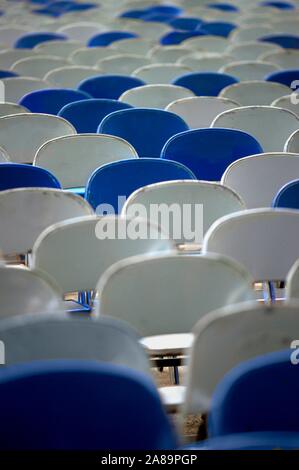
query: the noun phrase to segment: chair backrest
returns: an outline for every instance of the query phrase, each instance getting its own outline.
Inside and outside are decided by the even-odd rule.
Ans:
[[[51,225],[67,219],[92,215],[93,211],[87,202],[82,198],[74,194],[55,189],[35,188],[18,188],[0,192],[0,200],[1,204],[0,209],[1,216],[6,222],[0,229],[0,248],[3,254],[7,255],[26,254],[32,250],[34,243],[41,232]],[[41,170],[40,168],[32,167],[36,170]]]
[[[20,114],[29,113],[29,110],[22,106],[18,104],[14,103],[7,102],[4,102],[0,103],[0,117],[1,117],[14,114]]]
[[[262,80],[268,75],[280,69],[277,65],[265,62],[259,61],[237,61],[226,65],[220,68],[219,72],[231,75],[241,81],[245,81]]]
[[[43,113],[57,115],[61,108],[68,104],[76,101],[85,100],[91,97],[88,94],[82,91],[61,88],[51,88],[53,89],[48,89],[33,91],[24,96],[20,101],[20,104],[28,108],[31,112],[36,113]]]
[[[211,411],[209,417],[209,435],[214,436],[221,436],[240,432],[271,431],[297,432],[299,428],[296,416],[299,411],[298,402],[299,383],[297,371],[290,359],[292,352],[291,348],[257,357],[239,365],[229,372],[217,387],[212,399]]]
[[[195,95],[202,96],[216,96],[227,86],[238,82],[238,80],[232,76],[221,73],[215,72],[191,72],[193,73],[186,74],[173,80],[172,84],[185,87],[191,90]]]
[[[108,46],[114,42],[117,41],[124,39],[135,38],[138,36],[132,32],[126,31],[106,31],[108,32],[103,32],[95,35],[90,38],[87,45],[90,47],[101,46]]]
[[[213,252],[232,257],[245,266],[256,281],[278,281],[285,280],[288,272],[292,265],[299,256],[299,249],[296,237],[296,233],[299,225],[299,212],[293,210],[277,209],[253,209],[229,215],[222,218],[215,222],[209,230],[204,238],[203,249],[203,253]]]
[[[165,84],[157,84],[155,85],[147,85],[129,90],[123,93],[119,99],[119,100],[129,104],[136,107],[164,109],[168,104],[176,100],[191,97],[195,96],[194,95],[191,90],[173,85]]]
[[[168,22],[170,23],[169,24],[173,29],[183,31],[192,31],[197,30],[199,26],[203,25],[203,21],[199,18],[193,17],[195,18],[189,17],[177,17]]]
[[[101,301],[97,307],[100,315],[110,315],[126,321],[137,329],[142,336],[147,336],[167,334],[189,333],[196,322],[203,316],[212,310],[221,306],[241,301],[253,299],[253,291],[251,287],[252,280],[245,270],[230,260],[215,255],[201,256],[178,255],[172,255],[149,257],[136,257],[117,263],[108,270],[99,281],[98,288]]]
[[[8,162],[3,162],[0,166],[0,190],[2,191],[10,189],[30,187],[49,188],[53,188],[60,189],[61,187],[60,182],[49,172],[43,168],[33,167],[31,165]]]
[[[284,186],[280,188],[278,192],[275,196],[273,200],[273,207],[276,207],[292,209],[299,209],[299,201],[298,197],[299,193],[299,179],[293,180],[295,176],[293,173],[293,178],[290,177],[290,180]],[[299,178],[299,174],[298,177]]]
[[[230,44],[229,40],[224,38],[211,35],[207,35],[205,34],[200,36],[184,40],[182,45],[192,49],[196,51],[202,51],[220,53],[224,53]]]
[[[50,115],[34,113],[27,113],[0,117],[0,137],[1,145],[11,157],[12,161],[23,163],[32,163],[36,152],[42,144],[56,137],[67,135],[75,134],[76,132],[72,125],[65,120],[59,117]]]
[[[236,44],[259,40],[261,37],[271,33],[271,29],[270,25],[264,24],[260,24],[262,25],[253,25],[242,27],[241,27],[237,29],[231,33],[230,38],[231,43],[236,43]],[[267,20],[264,21],[267,22]]]
[[[184,44],[185,46],[184,42],[191,38],[203,37],[201,36],[205,35],[205,33],[201,31],[166,31],[165,34],[160,37],[160,44],[163,46],[167,46]],[[186,47],[190,47],[188,46],[186,45]]]
[[[117,161],[103,165],[92,174],[87,184],[85,197],[94,209],[101,211],[100,209],[105,207],[116,213],[120,212],[126,199],[135,191],[140,188],[147,185],[164,181],[197,179],[193,173],[185,166],[177,162],[155,158],[147,158],[145,159],[134,159]]]
[[[184,74],[190,73],[192,69],[184,65],[172,64],[173,63],[168,64],[166,63],[164,64],[153,64],[140,67],[135,69],[132,75],[140,79],[149,84],[168,84],[172,82],[176,78]]]
[[[220,127],[238,129],[247,132],[256,138],[260,143],[265,152],[278,152],[283,151],[284,146],[287,139],[291,133],[298,129],[299,125],[299,120],[297,116],[288,110],[266,106],[245,106],[221,113],[212,123],[212,127]]]
[[[194,338],[188,372],[186,396],[185,400],[184,411],[188,413],[194,413],[205,412],[210,409],[212,396],[216,386],[231,369],[242,362],[260,355],[289,348],[294,337],[294,333],[298,328],[299,319],[298,315],[299,303],[297,302],[286,305],[268,305],[249,302],[238,305],[227,306],[211,313],[199,321],[193,329]]]
[[[215,118],[221,113],[239,106],[239,104],[229,99],[218,97],[206,97],[198,96],[196,97],[184,98],[176,100],[166,106],[165,110],[178,115],[187,123],[190,129],[193,129],[209,127]]]
[[[242,156],[246,156],[262,152],[262,147],[256,139],[247,133],[238,131],[232,129],[210,128],[204,129],[194,129],[175,135],[168,140],[162,150],[161,154],[161,158],[177,161],[185,165],[192,170],[198,179],[214,181],[220,181],[222,174],[231,163]],[[221,152],[219,152],[219,143],[221,146]]]
[[[1,69],[7,70],[17,61],[26,57],[33,57],[36,55],[36,51],[33,49],[5,49],[0,51],[0,65]],[[1,37],[1,26],[0,28],[0,39]]]
[[[265,61],[273,63],[277,65],[282,69],[293,69],[295,65],[297,68],[299,65],[299,51],[295,49],[286,49],[279,51],[266,53],[259,57],[260,60],[265,60]]]
[[[159,158],[161,150],[168,139],[174,135],[184,131],[188,129],[187,124],[178,116],[172,113],[158,109],[137,108],[117,111],[105,117],[99,126],[98,131],[100,133],[114,135],[123,138],[132,144],[140,157],[152,157]]]
[[[0,319],[16,316],[22,316],[26,314],[33,314],[34,316],[39,314],[64,311],[62,299],[62,293],[53,280],[41,272],[31,271],[28,268],[8,266],[0,266],[0,284],[1,306]]]
[[[34,50],[39,54],[46,55],[52,55],[66,59],[70,58],[69,57],[74,51],[83,46],[80,41],[64,40],[53,40],[51,41],[47,41],[40,44],[36,46]]]
[[[245,206],[237,194],[231,190],[219,184],[211,183],[204,181],[179,181],[167,182],[167,181],[146,186],[141,188],[133,193],[128,199],[121,213],[129,217],[134,215],[134,211],[140,204],[146,210],[149,218],[153,223],[160,224],[163,230],[169,233],[170,237],[178,244],[195,244],[201,233],[204,235],[210,226],[219,218],[230,213],[244,210]],[[166,212],[166,220],[163,219],[162,212],[158,211],[158,207],[162,211],[165,206]],[[186,233],[186,227],[190,228],[194,227],[194,231]],[[169,213],[173,213],[173,220],[170,224]],[[184,207],[189,207],[188,212],[184,212]],[[201,239],[199,245],[203,242]],[[198,207],[202,204],[202,208]],[[155,207],[154,211],[151,209]]]
[[[291,89],[296,89],[299,78],[299,68],[297,69],[293,69],[278,71],[274,72],[270,74],[265,78],[267,81],[280,83],[285,85]]]
[[[84,100],[76,101],[66,105],[59,111],[58,115],[71,123],[75,128],[78,133],[96,133],[100,122],[110,113],[123,109],[127,109],[132,106],[126,102],[121,102],[120,100],[106,99],[86,99]]]
[[[193,52],[192,49],[189,49],[180,45],[178,46],[159,46],[161,45],[153,47],[150,51],[149,49],[148,55],[154,63],[174,63],[184,56]],[[1,54],[0,57],[1,59]]]
[[[125,258],[139,254],[147,254],[158,251],[168,252],[173,249],[173,242],[162,237],[160,229],[143,220],[134,221],[134,227],[130,227],[130,220],[125,218],[105,217],[85,217],[62,222],[54,225],[45,230],[38,238],[33,249],[33,266],[46,272],[54,279],[64,292],[87,291],[95,289],[98,280],[108,267],[116,262]],[[134,231],[130,238],[130,230]]]
[[[0,380],[0,397],[7,405],[1,409],[0,416],[6,431],[1,432],[1,449],[10,450],[89,450],[120,449],[129,450],[133,448],[141,450],[152,449],[174,449],[177,445],[175,434],[162,407],[158,392],[151,378],[144,374],[113,364],[101,364],[90,361],[76,361],[43,361],[36,363],[14,365],[4,370]]]
[[[299,118],[299,110],[297,101],[296,96],[294,101],[294,97],[291,93],[286,95],[281,97],[274,100],[271,104],[271,106],[286,109],[292,112],[298,116]],[[276,84],[282,86],[284,85]]]
[[[299,178],[299,154],[285,153],[266,153],[264,154],[254,155],[240,159],[232,163],[226,170],[223,175],[221,180],[222,184],[231,188],[243,199],[247,208],[250,209],[261,207],[271,207],[274,198],[281,187],[295,178]]]
[[[66,35],[71,39],[79,41],[85,44],[88,40],[96,34],[100,32],[101,28],[101,25],[97,23],[87,22],[78,22],[74,23],[70,23],[60,27],[57,31]]]
[[[17,39],[25,34],[29,32],[29,28],[25,26],[14,24],[9,24],[11,25],[1,26],[0,29],[0,42],[1,44],[5,44],[9,47],[13,47]]]
[[[94,77],[87,79],[83,81],[79,84],[78,89],[87,93],[94,98],[118,99],[124,92],[132,88],[145,85],[143,81],[139,79],[125,75],[104,75],[102,76]]]
[[[13,46],[17,49],[27,49],[27,48],[31,49],[42,42],[54,40],[65,40],[68,38],[64,34],[60,34],[55,32],[32,32],[25,34],[17,38]]]
[[[96,134],[80,135],[74,135],[61,137],[48,141],[39,148],[34,159],[34,165],[44,168],[52,172],[58,179],[64,188],[72,188],[86,186],[88,180],[92,173],[98,168],[110,162],[126,159],[134,159],[139,157],[133,147],[127,142],[120,138],[112,136]],[[88,152],[85,151],[88,147]]]
[[[115,42],[112,47],[118,52],[116,53],[123,53],[137,55],[147,55],[148,51],[153,47],[154,43],[154,41],[147,38],[143,38],[137,37],[139,38],[134,38],[124,39],[120,41]]]
[[[29,362],[37,360],[71,359],[94,360],[122,365],[145,373],[149,373],[149,362],[144,350],[139,341],[138,335],[126,324],[108,317],[95,318],[62,314],[46,314],[40,315],[24,315],[0,322],[0,339],[5,343],[5,361],[6,365]]]
[[[220,21],[215,21],[213,22],[207,22],[203,24],[201,29],[202,29],[208,34],[222,37],[227,38],[230,34],[237,26],[236,24],[228,22]]]
[[[237,102],[242,106],[261,105],[271,105],[274,100],[283,96],[290,93],[290,91],[288,87],[282,84],[266,82],[261,80],[256,80],[252,81],[243,81],[243,82],[231,85],[223,89],[220,94],[221,97],[230,99]]]
[[[285,143],[284,150],[286,152],[290,152],[299,153],[299,130],[296,130],[291,134]]]
[[[299,37],[298,35],[278,34],[267,34],[269,35],[264,35],[258,39],[265,42],[269,42],[280,46],[286,49],[299,49]]]
[[[5,88],[5,98],[7,102],[11,102],[16,103],[25,95],[29,93],[40,89],[44,89],[51,88],[50,84],[44,80],[28,77],[11,77],[2,80]]]
[[[92,47],[94,48],[83,47],[79,48],[75,51],[69,56],[69,60],[76,65],[87,66],[96,66],[97,62],[101,59],[114,56],[119,54],[119,52],[111,46],[106,47]],[[0,56],[0,65],[1,63],[1,54]]]
[[[12,65],[11,70],[21,75],[29,77],[33,77],[43,79],[49,71],[57,68],[62,67],[67,65],[67,61],[63,58],[52,56],[45,56],[36,54],[36,56],[24,58],[19,60]]]
[[[234,60],[233,57],[223,53],[205,53],[207,52],[202,53],[193,51],[193,53],[188,55],[183,56],[178,62],[180,64],[189,67],[192,71],[197,72],[218,72],[219,69]]]
[[[144,56],[135,55],[131,54],[127,54],[119,53],[119,55],[115,55],[99,60],[96,65],[104,74],[132,75],[135,70],[140,68],[151,63],[150,59]]]
[[[249,41],[249,42],[237,44],[234,43],[227,48],[227,53],[235,57],[235,60],[246,60],[251,61],[258,60],[262,60],[261,57],[264,54],[270,54],[283,51],[280,47],[273,44],[256,41]],[[271,62],[270,57],[269,59],[264,59],[268,62]]]
[[[97,76],[101,74],[101,73],[97,68],[93,67],[81,66],[72,65],[68,65],[50,71],[45,75],[45,79],[54,86],[60,88],[70,88],[68,89],[76,88],[82,80],[89,78],[93,76]]]

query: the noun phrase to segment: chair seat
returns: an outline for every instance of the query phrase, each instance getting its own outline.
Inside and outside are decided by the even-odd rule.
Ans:
[[[151,356],[174,356],[185,355],[187,350],[192,346],[193,340],[193,334],[190,333],[186,334],[170,334],[154,336],[146,337],[141,340],[141,344],[147,348]]]
[[[169,386],[167,387],[163,387],[159,388],[159,393],[162,401],[168,413],[169,412],[176,412],[179,406],[180,406],[184,403],[186,388],[185,386]]]

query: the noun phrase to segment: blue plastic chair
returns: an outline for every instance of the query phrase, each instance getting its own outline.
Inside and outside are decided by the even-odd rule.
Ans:
[[[86,92],[69,89],[56,89],[47,89],[37,90],[29,93],[22,97],[22,98],[18,103],[24,106],[32,112],[39,113],[43,113],[57,115],[61,108],[65,106],[66,104],[81,100],[85,100],[91,97]]]
[[[160,38],[160,44],[163,45],[177,45],[188,39],[195,37],[202,36],[206,35],[206,33],[202,31],[169,31],[171,32],[167,33]]]
[[[211,3],[206,5],[204,5],[208,8],[214,9],[227,12],[238,12],[239,10],[236,6],[229,3]]]
[[[243,363],[231,370],[218,385],[212,398],[211,410],[209,416],[209,436],[216,437],[235,433],[252,432],[299,432],[299,402],[298,398],[299,392],[299,379],[298,368],[291,363],[291,355],[294,350],[289,349],[257,357]]]
[[[199,180],[220,181],[223,174],[227,167],[236,160],[242,157],[262,153],[262,148],[256,139],[247,133],[239,130],[216,128],[201,129],[189,130],[176,135],[170,138],[162,149],[161,157],[179,162],[189,167]]]
[[[299,446],[299,433],[295,432],[290,433],[282,432],[259,432],[251,433],[247,432],[242,434],[234,434],[213,438],[184,447],[184,450],[191,451],[197,451],[208,450],[212,451],[217,450],[294,450],[298,450]]]
[[[277,45],[283,48],[288,49],[299,49],[299,36],[293,35],[281,34],[278,34],[274,35],[270,35],[264,36],[259,39],[259,41],[265,42],[269,42]]]
[[[208,34],[227,38],[231,32],[236,28],[236,25],[232,23],[226,22],[219,22],[215,21],[215,22],[204,23],[201,28],[201,30],[202,30]]]
[[[183,9],[175,5],[154,5],[154,6],[146,8],[146,12],[149,13],[162,14],[166,14],[174,16],[177,16],[183,13]]]
[[[97,8],[100,6],[96,3],[91,3],[85,2],[87,3],[74,3],[68,7],[66,13],[80,11],[85,11]]]
[[[222,89],[228,86],[239,82],[239,80],[232,76],[223,73],[213,72],[193,72],[191,73],[185,74],[178,77],[172,81],[172,84],[184,87],[190,89],[195,95],[200,96],[218,96]]]
[[[159,158],[162,148],[169,138],[178,133],[188,130],[188,126],[183,119],[173,113],[157,109],[139,108],[133,108],[114,112],[104,118],[100,124],[98,130],[99,133],[114,135],[122,138],[128,141],[136,150],[140,157],[152,157]]]
[[[138,35],[134,33],[125,31],[111,31],[98,34],[97,34],[88,40],[88,47],[108,46],[114,42],[126,39],[135,38],[139,37],[138,36]]]
[[[88,93],[91,97],[95,98],[112,99],[116,100],[126,91],[130,89],[145,85],[146,83],[138,78],[132,77],[125,75],[103,75],[101,76],[91,77],[84,80],[78,85],[78,90]]]
[[[65,105],[59,112],[57,115],[69,121],[75,128],[78,133],[96,133],[100,122],[109,114],[115,111],[132,108],[132,106],[126,103],[115,100],[105,99],[88,99],[84,100],[78,101]]]
[[[18,75],[18,74],[12,71],[4,70],[0,70],[0,79],[2,79],[12,77],[17,77]]]
[[[265,78],[266,81],[268,81],[280,83],[289,87],[291,87],[292,83],[292,82],[297,81],[299,80],[299,69],[295,69],[293,70],[287,70],[277,71],[272,73]],[[293,88],[294,89],[298,88],[297,87],[297,86]]]
[[[299,179],[290,182],[283,186],[279,191],[275,197],[272,205],[273,207],[293,209],[299,210]]]
[[[261,6],[272,7],[284,10],[288,10],[295,9],[295,5],[293,3],[276,1],[265,1],[261,3]]]
[[[14,45],[14,47],[18,49],[21,48],[27,48],[31,49],[35,47],[37,45],[43,42],[54,40],[66,40],[67,38],[68,37],[62,34],[49,32],[38,32],[36,33],[29,33],[24,35],[17,39]]]
[[[95,210],[102,204],[112,206],[113,210],[116,214],[121,212],[122,207],[125,202],[124,198],[128,198],[134,191],[149,184],[165,181],[184,179],[191,180],[196,179],[193,173],[188,168],[181,164],[173,161],[151,158],[137,159],[122,160],[106,164],[94,171],[87,184],[85,197]],[[118,197],[122,197],[121,201]]]
[[[146,22],[153,22],[168,23],[173,19],[173,15],[169,14],[161,13],[148,13],[142,17],[142,20]]]
[[[194,17],[177,17],[168,22],[170,23],[169,24],[173,29],[183,31],[194,31],[200,27],[204,22],[202,19]]]
[[[59,360],[61,361],[41,361],[4,367],[1,371],[0,380],[0,401],[5,404],[0,410],[1,427],[0,432],[0,450],[40,450],[45,451],[56,450],[151,450],[174,449],[177,444],[176,436],[161,403],[158,392],[150,376],[126,367],[92,361]]]
[[[143,17],[146,13],[146,11],[144,10],[135,9],[131,9],[124,12],[120,15],[118,16],[121,18],[127,18],[138,19]]]
[[[53,175],[48,171],[40,167],[23,164],[11,163],[0,163],[0,191],[17,188],[28,187],[41,187],[61,189],[61,185],[54,175]]]

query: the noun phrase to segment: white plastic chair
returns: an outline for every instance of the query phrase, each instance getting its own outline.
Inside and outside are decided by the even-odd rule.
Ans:
[[[103,47],[81,48],[76,50],[69,56],[69,60],[74,64],[84,66],[96,66],[99,60],[119,55],[118,51],[110,46],[108,47]]]
[[[0,339],[5,343],[5,361],[7,365],[42,360],[72,359],[83,360],[93,360],[112,363],[138,370],[144,373],[149,373],[149,362],[143,347],[139,343],[137,333],[124,323],[108,317],[96,318],[84,318],[80,316],[70,316],[66,314],[45,314],[37,316],[29,315],[3,320],[0,324]]]
[[[298,16],[297,18],[295,17],[294,19],[290,18],[291,19],[284,19],[278,18],[273,20],[273,27],[275,27],[277,31],[283,32],[283,33],[291,35],[297,35],[298,33]]]
[[[12,65],[11,70],[21,75],[29,77],[44,78],[47,73],[51,70],[61,67],[65,66],[69,63],[66,60],[60,57],[50,56],[46,56],[36,55],[36,57],[29,57],[18,61]]]
[[[298,116],[299,119],[299,107],[297,102],[294,102],[292,94],[288,94],[275,99],[271,104],[271,106],[286,109],[292,112]]]
[[[182,45],[188,48],[190,48],[196,51],[205,51],[211,53],[211,52],[218,53],[224,53],[230,44],[228,39],[217,36],[212,36],[208,35],[206,36],[202,36],[196,37],[183,41]]]
[[[18,38],[19,38],[24,35],[30,33],[30,28],[16,24],[12,24],[8,25],[2,26],[0,28],[0,42],[1,44],[5,44],[9,47],[13,47]]]
[[[99,217],[84,217],[55,224],[44,231],[38,238],[33,249],[33,266],[44,271],[53,277],[64,292],[87,291],[95,289],[98,280],[105,270],[117,261],[138,254],[150,254],[154,252],[170,252],[174,246],[172,240],[162,239],[160,229],[143,220],[134,223],[132,229],[134,233],[146,234],[144,238],[132,239],[126,235],[130,225],[130,220],[124,218],[110,217],[105,216]],[[151,234],[151,238],[146,238],[147,234]],[[112,234],[109,238],[110,228]]]
[[[79,22],[77,23],[71,23],[61,27],[56,31],[59,33],[64,34],[68,37],[73,40],[79,41],[82,43],[86,43],[93,36],[99,33],[103,32],[101,25],[97,23],[85,22]]]
[[[5,220],[5,223],[1,224],[0,235],[0,244],[3,255],[10,256],[31,253],[35,241],[41,232],[51,225],[63,221],[67,219],[92,215],[93,211],[89,204],[81,197],[71,193],[55,189],[41,188],[19,188],[0,192],[0,208],[1,220]]]
[[[54,86],[60,88],[70,88],[68,89],[76,88],[82,80],[86,79],[93,76],[97,76],[101,74],[100,70],[94,67],[80,66],[69,65],[52,70],[45,75],[44,79]]]
[[[299,256],[299,249],[297,237],[297,232],[299,228],[299,212],[294,210],[270,209],[253,209],[226,216],[215,222],[208,231],[203,241],[203,253],[211,252],[231,257],[247,268],[256,282],[265,281],[280,281],[285,280],[288,272],[294,262]]]
[[[243,43],[251,41],[255,41],[264,36],[271,34],[273,31],[270,26],[265,24],[260,24],[262,25],[257,25],[244,27],[236,29],[236,30],[231,33],[229,38],[231,43]],[[266,24],[267,20],[265,20]]]
[[[11,102],[16,103],[25,95],[33,91],[43,89],[49,88],[52,86],[44,80],[36,78],[26,77],[11,77],[2,80],[4,85],[5,97],[5,102]]]
[[[174,63],[183,57],[192,53],[192,49],[180,46],[174,46],[157,46],[151,49],[148,53],[148,55],[151,59],[153,63]]]
[[[186,395],[183,409],[184,413],[194,413],[207,412],[210,407],[212,395],[217,385],[228,371],[240,363],[255,357],[272,352],[281,350],[289,347],[294,338],[294,332],[298,330],[299,324],[299,303],[293,302],[287,305],[259,305],[255,303],[249,302],[234,306],[229,306],[209,314],[197,323],[193,330],[195,336],[191,352],[191,358],[188,370]]]
[[[251,156],[240,159],[232,163],[225,172],[222,178],[221,183],[233,189],[244,201],[247,208],[250,209],[261,207],[271,207],[274,198],[280,189],[289,182],[295,179],[299,179],[299,154],[287,153],[265,153]]]
[[[217,116],[223,112],[238,107],[238,103],[228,99],[220,97],[192,97],[176,100],[169,104],[165,109],[178,115],[187,123],[190,129],[209,127]]]
[[[119,137],[100,134],[76,134],[67,136],[55,138],[44,143],[38,150],[35,156],[33,164],[46,169],[56,176],[64,188],[84,187],[93,171],[103,165],[110,162],[125,159],[138,158],[136,151],[129,143]]]
[[[254,61],[259,59],[261,55],[271,53],[278,52],[282,51],[282,48],[273,44],[264,42],[250,41],[245,43],[237,44],[234,43],[227,48],[227,53],[233,56],[235,60],[244,61]],[[268,61],[271,62],[271,60]]]
[[[145,56],[141,56],[130,54],[121,54],[99,60],[96,65],[103,73],[112,74],[121,74],[130,75],[138,68],[151,63],[150,59],[146,58]]]
[[[192,72],[192,69],[186,66],[175,64],[152,64],[140,67],[133,71],[132,76],[136,77],[142,80],[148,84],[169,84],[176,78],[181,75]]]
[[[184,65],[188,67],[194,71],[200,71],[217,72],[220,68],[233,61],[233,57],[226,54],[210,53],[206,53],[201,55],[197,53],[192,53],[194,54],[187,55],[181,58],[178,62],[179,64]]]
[[[33,49],[5,49],[7,50],[0,51],[0,68],[3,70],[7,70],[16,62],[21,59],[28,57],[33,57],[37,55],[35,50]]]
[[[76,50],[77,50],[84,45],[80,41],[52,40],[50,41],[46,41],[41,43],[37,45],[34,49],[38,55],[47,55],[60,57],[66,59]]]
[[[157,84],[155,85],[147,85],[139,87],[134,88],[126,91],[120,96],[119,100],[137,107],[156,108],[163,109],[169,104],[175,100],[179,99],[192,97],[194,96],[193,92],[186,88],[178,86],[167,84]]]
[[[285,85],[277,83],[258,80],[251,81],[245,81],[225,87],[219,94],[220,97],[227,98],[238,102],[241,106],[272,105],[273,100],[283,96],[289,92],[289,88]]]
[[[170,28],[166,25],[162,23],[152,22],[148,22],[132,21],[129,27],[129,31],[136,34],[141,37],[156,40],[161,37],[166,33],[170,31]],[[124,24],[124,30],[128,30],[128,26]]]
[[[187,335],[198,320],[216,307],[253,299],[252,280],[246,271],[232,260],[215,255],[195,256],[174,254],[168,255],[147,257],[143,256],[134,257],[114,264],[110,269],[106,271],[100,280],[97,288],[101,299],[95,313],[112,316],[126,321],[138,331],[143,337],[143,343],[149,350],[150,354],[165,355],[176,355],[182,352],[180,335],[189,346],[193,338]]]
[[[276,65],[282,69],[294,69],[299,67],[299,50],[295,49],[296,50],[290,49],[286,49],[281,51],[267,53],[260,56],[258,59],[264,61],[270,62]]]
[[[287,276],[286,283],[286,299],[288,300],[295,299],[299,299],[299,260],[296,260],[292,267],[291,268]]]
[[[295,131],[288,137],[288,138],[285,143],[284,150],[286,152],[299,153],[299,129]]]
[[[1,117],[14,114],[19,114],[30,113],[30,111],[25,108],[25,107],[15,103],[5,102],[0,102],[0,117]]]
[[[124,39],[120,41],[118,41],[113,44],[113,48],[120,53],[130,54],[137,55],[147,55],[148,51],[153,47],[154,43],[154,41],[144,38],[131,38],[129,39]]]
[[[163,182],[149,185],[141,188],[134,192],[127,200],[122,210],[122,214],[130,217],[134,217],[134,206],[141,205],[147,212],[149,219],[156,224],[160,223],[162,228],[165,232],[169,231],[170,238],[174,240],[177,245],[183,245],[197,248],[201,246],[202,240],[198,243],[197,238],[200,232],[204,235],[213,222],[225,215],[235,212],[245,210],[245,205],[238,195],[230,189],[219,184],[202,181],[174,181],[172,182]],[[168,217],[165,221],[159,211],[152,211],[153,206],[161,208],[166,204],[170,212],[173,208],[173,219],[170,221]],[[188,225],[192,227],[193,233],[185,234],[184,230]],[[202,205],[202,212],[198,212],[196,205]],[[183,208],[188,206],[190,209],[186,214]]]
[[[239,61],[237,62],[233,62],[224,66],[219,69],[219,72],[234,76],[236,78],[242,81],[262,80],[268,75],[280,69],[277,65],[260,61]]]
[[[288,110],[266,106],[247,106],[225,112],[217,116],[210,127],[219,127],[239,129],[249,133],[257,139],[265,152],[276,152],[283,151],[284,145],[289,135],[299,128],[299,120],[297,116]]]
[[[7,152],[10,156],[13,162],[22,163],[32,163],[36,152],[42,144],[54,138],[66,135],[75,134],[76,132],[72,125],[67,121],[59,117],[51,115],[34,113],[28,113],[5,116],[0,118],[0,139],[1,145]]]
[[[26,314],[40,314],[64,311],[61,292],[55,283],[47,276],[41,272],[31,271],[24,267],[0,266],[0,286],[1,306],[0,317],[1,319],[14,316],[22,316]]]

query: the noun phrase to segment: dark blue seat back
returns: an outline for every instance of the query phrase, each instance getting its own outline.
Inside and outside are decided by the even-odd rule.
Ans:
[[[183,14],[183,9],[181,7],[174,5],[154,5],[151,7],[149,7],[146,9],[147,13],[164,14],[172,15],[174,17],[180,15],[182,12]]]
[[[104,118],[99,127],[98,132],[100,133],[113,135],[121,137],[131,143],[138,153],[139,157],[154,157],[159,158],[162,148],[169,138],[178,133],[189,129],[187,124],[178,116],[173,113],[157,109],[139,108],[133,108],[112,113]]]
[[[261,3],[261,7],[262,6],[272,7],[284,10],[290,10],[295,8],[295,5],[292,3],[287,2],[283,1],[284,2],[278,1],[265,1]]]
[[[88,99],[84,100],[78,101],[65,105],[59,112],[57,115],[69,121],[75,128],[78,133],[96,133],[100,123],[104,118],[104,117],[113,112],[118,110],[131,108],[132,106],[120,101],[107,99]]]
[[[211,4],[207,4],[206,7],[209,8],[227,12],[238,12],[239,10],[236,6],[231,4],[232,3],[209,3]]]
[[[1,371],[0,380],[0,399],[5,405],[0,408],[0,417],[2,425],[0,431],[0,450],[127,450],[174,449],[177,442],[174,432],[162,407],[157,390],[151,378],[130,368],[90,361],[62,361],[45,361],[9,366]]]
[[[136,190],[146,185],[164,181],[184,179],[196,179],[192,172],[182,164],[173,161],[152,158],[136,159],[122,160],[104,165],[96,170],[91,176],[87,184],[85,197],[95,210],[101,204],[110,204],[114,209],[115,213],[119,213],[125,201],[123,201],[119,204],[118,197],[123,195],[126,199]]]
[[[57,115],[58,113],[66,104],[81,100],[85,100],[91,97],[86,92],[69,89],[52,89],[44,89],[31,92],[22,97],[22,98],[18,103],[24,106],[32,112],[39,113],[43,113]]]
[[[192,17],[176,17],[170,21],[169,20],[169,24],[173,29],[183,31],[194,31],[200,27],[204,22],[200,18]]]
[[[188,39],[195,37],[202,36],[206,35],[206,33],[202,31],[183,31],[177,30],[179,31],[171,31],[167,33],[160,38],[160,41],[161,45],[177,45]]]
[[[273,43],[286,49],[299,49],[299,36],[295,35],[281,34],[273,34],[275,35],[270,35],[264,36],[258,40],[260,40],[260,41]]]
[[[15,48],[27,48],[31,49],[42,42],[54,40],[66,40],[67,38],[65,35],[57,33],[51,32],[39,32],[37,33],[29,33],[24,35],[17,39],[14,45]]]
[[[17,77],[18,75],[18,74],[12,71],[6,70],[0,70],[0,79],[8,78],[13,77]]]
[[[61,186],[56,177],[46,170],[40,167],[23,164],[9,163],[0,163],[0,191],[10,189],[25,187],[39,187],[56,188],[60,190]]]
[[[281,188],[275,197],[273,201],[273,207],[293,209],[299,209],[299,181],[298,179],[288,183]]]
[[[87,93],[94,98],[98,98],[113,99],[117,100],[121,95],[123,93],[129,89],[145,85],[145,82],[135,77],[131,77],[126,75],[103,75],[89,78],[84,80],[78,85],[78,89]]]
[[[190,130],[176,135],[169,139],[162,150],[160,157],[180,162],[191,169],[198,179],[214,181],[220,181],[223,174],[227,167],[234,161],[242,157],[257,154],[263,152],[262,148],[255,138],[248,134],[240,130],[216,128]]]
[[[137,19],[141,18],[146,14],[145,10],[135,9],[131,9],[124,12],[119,15],[120,18],[128,18]]]
[[[215,21],[215,22],[204,23],[201,28],[201,30],[205,31],[206,33],[210,35],[214,35],[227,38],[231,32],[236,28],[236,25],[232,23],[226,22],[220,22]]]
[[[218,96],[222,89],[228,86],[233,84],[238,83],[239,80],[232,76],[223,73],[213,72],[193,72],[191,73],[185,74],[178,77],[172,82],[175,85],[181,86],[189,89],[198,96]]]
[[[266,77],[266,81],[276,82],[290,87],[291,88],[292,83],[296,81],[299,81],[299,69],[293,69],[291,70],[287,70],[277,71],[270,74]],[[296,86],[292,88],[294,89],[293,90],[297,88],[297,83]],[[290,92],[291,94],[291,89]]]
[[[265,431],[299,432],[299,402],[298,398],[299,392],[299,379],[298,368],[291,363],[291,355],[294,350],[289,349],[258,357],[243,363],[233,369],[228,373],[217,387],[212,399],[211,411],[209,417],[209,433],[211,437],[237,433]]]
[[[108,32],[100,33],[96,35],[89,39],[88,44],[89,47],[105,46],[109,46],[111,44],[116,41],[121,41],[119,40],[134,38],[138,37],[138,35],[134,33],[125,31],[110,31]]]

